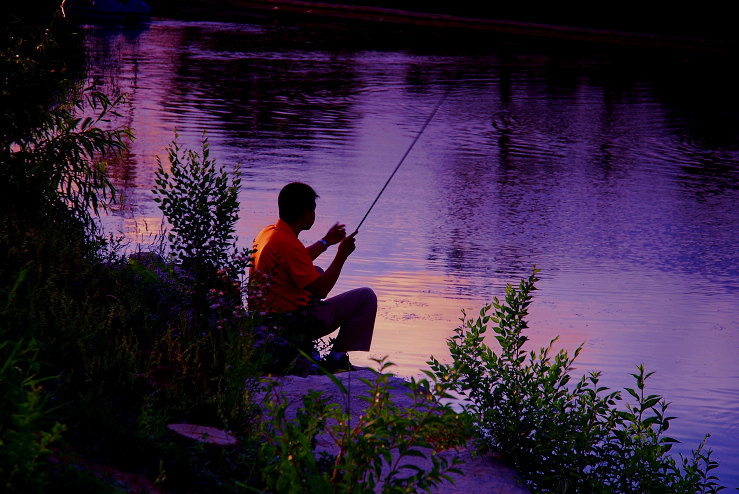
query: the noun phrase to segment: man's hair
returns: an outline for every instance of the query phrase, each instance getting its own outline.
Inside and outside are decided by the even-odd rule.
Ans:
[[[279,194],[278,199],[279,216],[281,220],[288,222],[292,222],[298,219],[307,210],[315,209],[316,200],[319,196],[311,187],[303,183],[297,182],[292,182],[283,187]]]

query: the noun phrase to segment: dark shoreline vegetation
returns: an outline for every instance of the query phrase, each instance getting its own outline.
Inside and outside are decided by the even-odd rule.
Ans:
[[[382,482],[386,492],[413,492],[443,485],[460,466],[437,458],[432,452],[460,447],[472,440],[484,451],[496,451],[516,468],[533,492],[716,492],[722,488],[710,473],[717,466],[704,442],[689,457],[671,457],[666,400],[644,390],[649,374],[641,365],[634,374],[636,386],[623,393],[599,388],[597,372],[571,384],[569,372],[578,353],[524,350],[526,317],[537,279],[537,271],[460,326],[448,343],[451,360],[431,358],[427,379],[413,380],[406,385],[415,402],[407,409],[394,405],[390,395],[386,362],[378,362],[378,378],[366,392],[370,406],[363,420],[353,422],[339,406],[308,390],[296,423],[287,422],[276,389],[268,389],[266,401],[257,400],[264,370],[306,372],[312,344],[291,345],[249,312],[244,301],[260,294],[245,278],[250,252],[237,249],[234,227],[238,214],[239,175],[229,176],[209,158],[207,138],[197,152],[171,145],[167,165],[160,163],[155,192],[171,228],[154,252],[127,252],[125,245],[95,228],[95,212],[117,199],[104,162],[124,150],[132,129],[101,130],[116,103],[75,84],[83,70],[80,39],[75,28],[52,16],[56,6],[49,2],[41,16],[37,6],[19,6],[4,20],[0,62],[2,66],[0,173],[4,187],[0,220],[0,476],[3,492],[125,492],[132,489],[121,472],[139,475],[149,487],[168,492],[371,492]],[[172,423],[193,423],[231,431],[238,444],[220,447],[179,437],[166,427]],[[426,471],[386,466],[393,448],[403,457],[431,454],[434,467]],[[341,451],[336,457],[314,454],[316,434],[329,428]],[[462,393],[469,401],[461,413],[439,402],[453,393]],[[76,116],[81,107],[94,108],[97,117],[82,120]]]
[[[739,41],[729,6],[709,3],[684,9],[679,6],[639,2],[621,2],[609,8],[603,4],[555,3],[524,4],[513,2],[451,2],[404,0],[399,1],[379,0],[183,0],[149,0],[153,16],[233,21],[258,19],[262,22],[321,26],[325,30],[338,29],[348,36],[363,36],[356,31],[369,30],[373,42],[392,42],[393,37],[407,41],[409,37],[423,38],[422,43],[449,44],[458,46],[505,42],[562,43],[580,43],[641,49],[678,49],[682,51],[709,53],[732,53]]]

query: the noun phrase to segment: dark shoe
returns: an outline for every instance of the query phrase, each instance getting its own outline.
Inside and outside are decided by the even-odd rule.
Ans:
[[[347,354],[344,354],[342,357],[338,358],[327,356],[321,363],[324,368],[333,374],[358,370],[358,368],[352,365]]]

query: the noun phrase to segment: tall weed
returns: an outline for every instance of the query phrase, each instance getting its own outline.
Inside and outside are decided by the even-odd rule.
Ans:
[[[253,379],[261,363],[252,346],[253,323],[244,306],[244,298],[246,271],[251,263],[251,251],[237,248],[235,225],[239,217],[238,193],[240,186],[240,173],[237,169],[232,177],[211,158],[208,140],[204,132],[201,153],[181,148],[175,139],[168,148],[168,166],[157,157],[155,198],[169,225],[169,259],[175,283],[186,305],[180,319],[174,318],[155,346],[153,355],[158,366],[174,372],[172,386],[179,386],[181,396],[197,396],[196,400],[232,426],[243,423],[251,414],[248,396],[256,385]]]

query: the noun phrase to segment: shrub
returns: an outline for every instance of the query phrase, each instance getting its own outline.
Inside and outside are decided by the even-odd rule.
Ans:
[[[599,385],[599,372],[593,372],[571,385],[569,372],[583,345],[570,356],[563,350],[552,356],[552,343],[538,352],[525,350],[528,309],[538,277],[536,268],[528,280],[522,280],[517,289],[508,284],[504,303],[497,299],[483,307],[475,321],[463,314],[462,324],[447,342],[453,362],[447,366],[432,358],[429,364],[438,379],[451,383],[469,401],[468,410],[474,416],[481,449],[497,451],[509,461],[537,492],[608,492],[629,493],[652,492],[716,492],[723,489],[709,472],[717,467],[704,443],[688,458],[680,457],[682,466],[668,453],[675,440],[665,435],[673,418],[666,415],[667,404],[661,396],[645,394],[645,382],[652,373],[646,373],[642,364],[633,375],[637,384],[635,389],[625,389],[634,402],[619,410],[622,394]],[[484,341],[490,323],[494,324],[493,333],[501,352],[496,354]]]
[[[234,267],[238,269],[231,276],[243,275],[248,262],[248,256],[241,255],[236,245],[235,225],[239,215],[238,193],[240,186],[240,170],[236,167],[235,176],[231,181],[222,167],[217,168],[215,160],[211,159],[208,140],[204,132],[202,144],[202,154],[182,149],[175,139],[168,148],[169,171],[166,171],[161,159],[157,157],[158,168],[155,173],[156,186],[154,190],[155,199],[172,228],[169,237],[172,258],[176,261],[189,266],[217,268]]]
[[[0,197],[0,211],[9,217],[21,218],[24,223],[38,222],[55,223],[75,219],[83,224],[89,233],[94,230],[93,215],[108,201],[114,201],[114,190],[106,174],[106,160],[117,155],[126,148],[126,140],[132,138],[131,130],[122,127],[111,130],[102,130],[99,125],[115,112],[115,107],[122,98],[111,100],[103,94],[81,86],[74,76],[79,70],[83,56],[82,37],[59,14],[59,4],[46,0],[42,2],[21,2],[10,5],[0,20],[0,159],[0,181],[3,185],[3,193]],[[90,117],[79,118],[87,108]]]
[[[152,352],[154,365],[168,370],[171,385],[167,392],[183,397],[189,396],[219,416],[220,420],[235,426],[243,423],[252,412],[247,397],[255,383],[253,378],[262,362],[252,347],[253,325],[243,304],[246,271],[251,260],[251,251],[238,248],[235,226],[239,216],[238,194],[240,186],[240,173],[238,167],[233,178],[210,157],[208,140],[204,132],[201,153],[181,148],[175,139],[168,148],[169,167],[167,172],[161,159],[157,158],[155,197],[172,230],[167,235],[173,281],[186,304],[179,320],[173,318]]]

